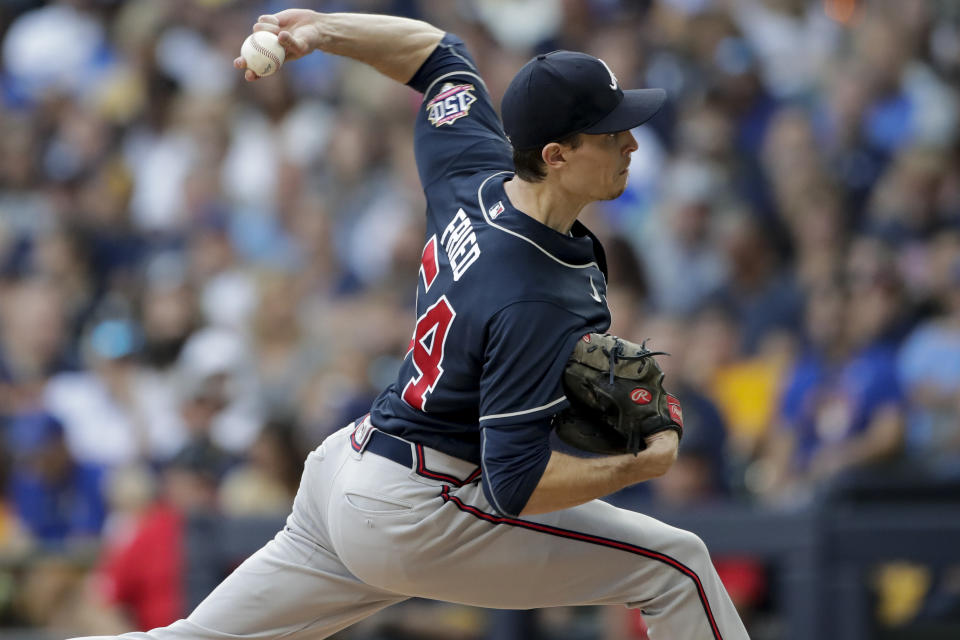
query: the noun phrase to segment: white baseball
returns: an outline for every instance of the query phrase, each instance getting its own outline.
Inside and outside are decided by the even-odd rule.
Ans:
[[[264,31],[257,31],[248,36],[241,46],[241,55],[246,62],[248,68],[261,77],[271,75],[281,66],[285,59],[285,50],[278,40],[277,36],[272,33]]]

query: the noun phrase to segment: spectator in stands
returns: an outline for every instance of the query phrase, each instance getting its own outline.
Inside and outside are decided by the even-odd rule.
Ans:
[[[949,268],[949,282],[942,294],[943,314],[918,326],[907,339],[899,355],[900,371],[905,389],[913,408],[909,415],[906,440],[909,451],[925,464],[948,462],[955,464],[960,462],[960,254]]]
[[[140,355],[142,364],[149,370],[164,378],[168,378],[175,374],[174,367],[186,342],[199,325],[199,313],[194,292],[184,281],[183,267],[174,253],[168,253],[154,260],[147,274],[147,282],[140,298],[140,320],[143,330],[143,347]]]
[[[615,335],[632,336],[648,304],[648,286],[643,267],[632,245],[620,235],[599,234],[607,253],[609,281],[606,297],[608,305],[611,310],[611,326],[609,331]]]
[[[801,198],[790,200],[790,206],[782,211],[783,222],[788,231],[794,257],[788,268],[792,271],[792,280],[803,290],[830,279],[841,268],[848,238],[848,226],[853,223],[845,220],[843,203],[839,191],[824,182],[816,185]],[[797,309],[798,322],[802,313]]]
[[[186,564],[184,530],[188,516],[197,513],[208,513],[217,508],[217,488],[225,468],[223,455],[213,447],[193,444],[178,453],[162,470],[158,498],[138,516],[127,535],[116,539],[103,551],[95,585],[98,592],[87,595],[90,605],[100,609],[104,624],[115,624],[115,620],[127,618],[135,629],[144,630],[167,625],[187,614],[188,608],[184,591]],[[90,633],[107,632],[91,628]]]
[[[175,371],[176,391],[179,405],[178,418],[182,420],[191,440],[207,440],[220,450],[227,452],[234,458],[242,456],[255,440],[263,425],[258,381],[247,341],[235,331],[223,328],[205,327],[193,333],[184,345],[177,362]]]
[[[275,421],[266,425],[241,461],[226,475],[219,489],[218,501],[224,513],[236,516],[285,515],[289,512],[298,488],[305,455],[309,448],[300,446],[292,424]]]
[[[859,219],[861,211],[886,163],[886,154],[872,146],[868,140],[863,122],[873,91],[871,78],[865,71],[863,62],[854,56],[838,62],[825,72],[823,86],[823,92],[814,108],[812,119],[818,141],[823,152],[826,166],[836,185],[840,187],[850,207],[851,218]]]
[[[195,222],[190,230],[188,252],[190,269],[189,276],[191,284],[196,290],[200,309],[206,322],[211,325],[228,328],[239,333],[247,332],[256,304],[256,287],[250,266],[241,262],[232,243],[229,232],[230,218],[225,211],[216,210],[203,213],[200,219]]]
[[[903,14],[879,10],[865,12],[855,26],[852,40],[854,57],[862,64],[861,71],[871,89],[871,99],[863,115],[862,124],[866,140],[871,147],[889,156],[896,154],[912,145],[945,145],[955,140],[957,120],[956,111],[957,97],[936,74],[931,73],[922,56],[915,55],[916,40],[908,33],[913,26]]]
[[[107,624],[126,616],[137,629],[145,630],[166,625],[186,614],[184,527],[190,514],[208,513],[219,508],[218,494],[222,481],[236,459],[213,441],[212,432],[215,419],[230,405],[229,374],[221,370],[193,368],[181,390],[179,410],[188,434],[185,444],[161,468],[156,499],[134,515],[124,535],[113,536],[104,552],[98,572],[97,593],[91,595],[91,605],[102,609]]]
[[[638,252],[643,261],[648,280],[653,307],[658,313],[675,314],[688,314],[698,309],[709,297],[717,292],[726,280],[727,266],[716,243],[714,214],[720,194],[717,177],[713,169],[702,161],[679,160],[667,170],[664,180],[665,202],[658,217],[651,220]]]
[[[102,469],[74,461],[66,446],[63,427],[53,416],[40,412],[21,414],[13,418],[7,430],[5,444],[13,459],[7,488],[18,514],[34,539],[47,550],[62,550],[73,544],[95,542],[101,531],[106,514]]]
[[[774,333],[783,332],[795,333],[799,328],[799,317],[802,305],[801,293],[791,273],[783,268],[773,239],[775,235],[755,214],[746,210],[731,210],[723,213],[718,238],[729,272],[728,280],[713,298],[714,303],[729,310],[739,331],[741,342],[737,350],[745,356],[754,356],[765,340]]]
[[[764,82],[776,96],[786,98],[801,96],[813,89],[819,78],[830,63],[839,44],[840,31],[838,24],[828,18],[819,5],[800,0],[735,0],[731,5],[731,13],[760,59]]]
[[[186,442],[174,456],[172,462],[176,462],[175,469],[193,465],[199,469],[206,465],[206,471],[219,481],[235,461],[234,457],[214,441],[212,432],[215,418],[228,406],[229,398],[227,389],[228,377],[226,373],[214,373],[194,382],[189,389],[185,389],[180,408],[180,412],[188,434]]]
[[[663,505],[684,507],[711,503],[729,496],[727,436],[727,428],[717,406],[691,383],[689,372],[691,361],[688,357],[690,345],[685,341],[689,330],[684,319],[661,316],[644,323],[642,333],[651,336],[648,347],[671,354],[659,358],[671,391],[684,399],[684,422],[692,427],[685,433],[679,454],[671,473],[650,483],[655,501]]]
[[[876,185],[866,211],[868,217],[863,223],[871,233],[896,246],[915,244],[929,239],[948,224],[957,222],[958,212],[942,210],[943,203],[941,199],[942,189],[947,173],[946,153],[934,148],[911,147],[903,150],[892,160]]]
[[[5,444],[3,453],[0,457],[0,498],[0,555],[13,559],[21,557],[32,550],[35,544],[30,534],[27,526],[17,512],[17,508],[9,486],[10,477],[12,473],[9,446]],[[0,611],[4,606],[3,598],[0,598]]]
[[[783,394],[776,422],[772,428],[766,452],[753,477],[753,487],[766,499],[783,503],[806,499],[810,491],[841,473],[886,460],[898,454],[901,448],[906,406],[896,371],[896,346],[887,337],[900,303],[895,284],[882,280],[850,286],[834,283],[810,291],[805,321],[807,343],[794,365]]]
[[[156,462],[168,459],[184,443],[185,435],[177,420],[171,419],[171,408],[163,397],[158,395],[135,358],[141,347],[140,329],[132,321],[125,319],[112,319],[98,322],[84,339],[84,360],[90,370],[60,374],[51,379],[44,392],[44,407],[64,424],[67,443],[72,455],[80,462],[110,468],[142,462]]]
[[[773,117],[767,130],[761,151],[761,161],[770,194],[771,204],[783,223],[789,222],[791,212],[797,211],[808,197],[830,183],[822,162],[819,142],[816,138],[810,117],[806,111],[796,106],[781,108]]]
[[[39,405],[44,386],[51,375],[71,368],[64,302],[57,294],[57,290],[47,281],[38,279],[27,279],[0,290],[0,319],[2,323],[0,330],[0,415],[9,415],[23,411],[35,410]]]
[[[258,294],[259,300],[252,324],[252,339],[260,391],[262,395],[264,408],[268,415],[286,417],[296,413],[297,402],[307,383],[323,363],[324,353],[304,330],[301,310],[298,281],[293,274],[277,272],[262,272],[258,279]]]
[[[754,355],[741,354],[740,347],[743,343],[739,327],[729,309],[719,306],[709,306],[690,318],[685,324],[685,343],[686,363],[682,371],[690,386],[707,396],[720,412],[727,429],[727,454],[734,469],[742,478],[742,468],[755,456],[759,444],[764,438],[783,384],[786,367],[793,353],[793,341],[790,334],[772,334],[765,339]]]

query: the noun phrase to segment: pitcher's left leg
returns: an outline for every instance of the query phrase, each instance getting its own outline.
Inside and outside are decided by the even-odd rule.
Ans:
[[[705,544],[692,533],[665,524],[642,514],[623,510],[598,501],[554,513],[519,519],[498,516],[484,498],[478,483],[455,489],[437,487],[445,504],[430,517],[437,534],[395,560],[399,565],[386,576],[389,582],[378,586],[400,590],[410,595],[496,608],[533,608],[572,605],[621,604],[642,609],[653,640],[744,640],[749,637],[713,566]]]

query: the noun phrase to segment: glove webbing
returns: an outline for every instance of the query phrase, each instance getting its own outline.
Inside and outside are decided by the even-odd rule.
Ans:
[[[645,349],[646,340],[641,343],[640,350],[636,355],[627,355],[623,353],[623,343],[620,339],[616,339],[614,348],[610,350],[598,345],[594,345],[588,348],[586,352],[591,353],[599,347],[603,354],[609,358],[609,384],[613,386],[615,377],[614,373],[616,364],[618,360],[639,360],[641,369],[643,365],[643,360],[658,355],[670,355],[669,353],[660,351],[655,352]]]

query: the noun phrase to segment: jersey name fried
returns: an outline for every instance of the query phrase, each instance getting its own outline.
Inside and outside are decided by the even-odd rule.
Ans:
[[[453,275],[454,281],[458,281],[479,256],[481,252],[476,237],[469,219],[461,207],[441,235],[441,241],[447,256]]]

